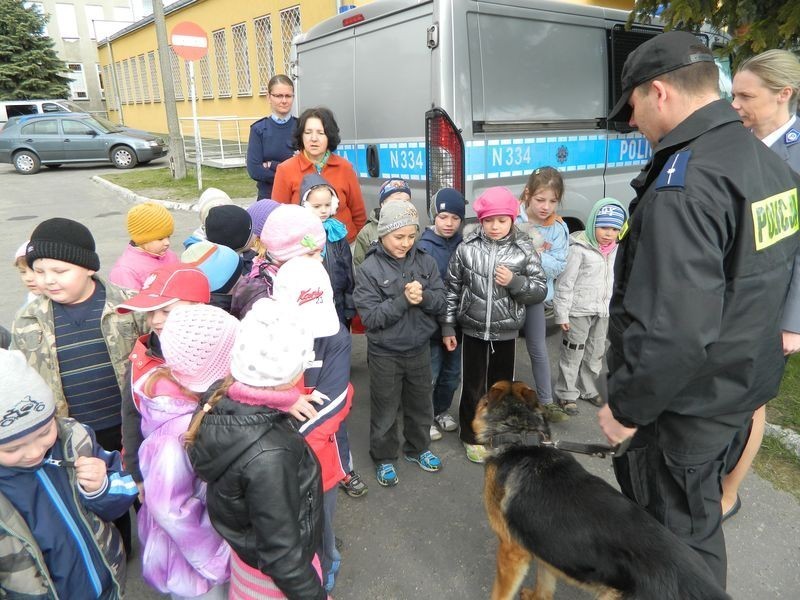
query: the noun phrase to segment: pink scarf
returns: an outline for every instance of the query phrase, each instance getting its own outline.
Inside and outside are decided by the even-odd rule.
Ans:
[[[615,249],[617,242],[615,241],[605,245],[599,245],[598,248],[603,256],[607,256]]]
[[[234,401],[249,405],[260,406],[266,406],[282,412],[287,412],[295,403],[300,395],[306,391],[300,380],[297,385],[285,390],[276,390],[252,387],[239,382],[234,382],[230,387],[228,391],[228,396]]]

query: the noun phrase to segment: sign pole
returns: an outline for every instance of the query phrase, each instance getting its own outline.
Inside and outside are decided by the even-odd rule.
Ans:
[[[194,60],[189,61],[189,91],[191,99],[194,138],[195,146],[195,161],[198,186],[198,190],[202,191],[203,187],[202,182],[202,143],[200,137],[199,124],[197,115],[196,98],[196,90],[194,68]]]

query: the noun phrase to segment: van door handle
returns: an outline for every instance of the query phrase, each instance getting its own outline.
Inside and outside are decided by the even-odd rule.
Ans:
[[[366,149],[367,167],[369,176],[374,177],[378,177],[380,173],[380,166],[377,145],[373,144],[369,144]]]

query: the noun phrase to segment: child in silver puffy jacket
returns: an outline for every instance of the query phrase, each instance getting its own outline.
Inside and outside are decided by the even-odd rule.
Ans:
[[[456,323],[462,328],[462,361],[463,381],[459,412],[460,436],[470,461],[480,463],[484,461],[487,450],[476,442],[472,424],[478,401],[496,381],[514,379],[515,341],[525,321],[526,305],[542,302],[547,294],[546,278],[539,257],[530,238],[517,230],[513,221],[518,216],[519,202],[507,188],[493,187],[485,191],[473,204],[481,227],[466,236],[454,253],[449,263],[446,284],[446,312],[441,319],[443,343],[451,351],[459,343],[455,335]]]

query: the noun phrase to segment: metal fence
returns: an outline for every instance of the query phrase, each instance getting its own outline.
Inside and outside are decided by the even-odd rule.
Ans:
[[[198,124],[200,144],[200,151],[199,162],[204,166],[223,168],[241,167],[245,165],[248,138],[250,125],[259,117],[217,116],[215,117],[198,117]],[[198,158],[195,146],[195,137],[192,117],[180,117],[180,126],[187,162],[198,163]]]

